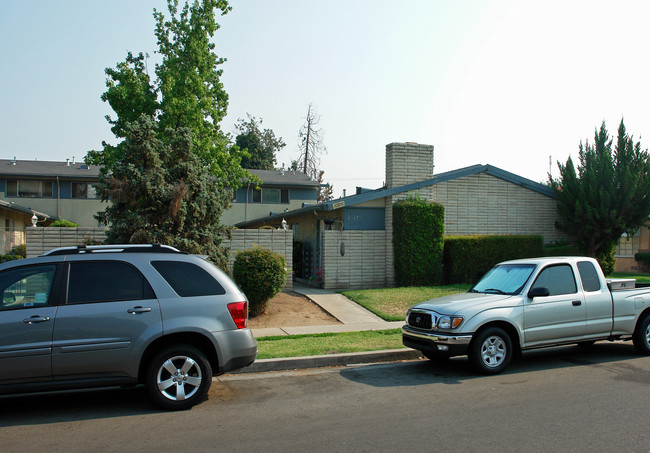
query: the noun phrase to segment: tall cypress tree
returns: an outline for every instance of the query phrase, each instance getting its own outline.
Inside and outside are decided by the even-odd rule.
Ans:
[[[557,227],[574,237],[582,253],[599,259],[604,268],[611,268],[613,250],[623,233],[632,234],[647,221],[650,214],[650,162],[647,150],[642,150],[639,142],[634,143],[633,138],[628,135],[622,119],[619,127],[616,145],[612,149],[613,141],[610,137],[604,121],[595,133],[593,145],[587,141],[579,146],[579,163],[577,171],[570,156],[564,166],[558,162],[560,173],[559,179],[551,179],[551,185],[557,196],[557,208],[560,219],[557,223]]]

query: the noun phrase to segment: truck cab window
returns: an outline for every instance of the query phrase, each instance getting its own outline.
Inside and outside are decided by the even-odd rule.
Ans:
[[[577,263],[578,268],[580,275],[584,291],[589,292],[597,291],[601,289],[600,281],[596,270],[594,266],[591,262],[586,261],[582,261]]]
[[[577,288],[574,275],[571,266],[562,263],[561,265],[551,266],[544,269],[539,275],[533,285],[533,288],[542,287],[549,288],[550,296],[568,294],[572,294],[577,292]]]

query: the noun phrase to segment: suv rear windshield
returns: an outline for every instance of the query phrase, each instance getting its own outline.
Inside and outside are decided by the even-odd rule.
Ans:
[[[178,295],[182,297],[188,297],[214,295],[222,295],[226,293],[224,289],[215,278],[210,275],[206,270],[192,263],[175,261],[152,261],[151,264],[167,282]]]

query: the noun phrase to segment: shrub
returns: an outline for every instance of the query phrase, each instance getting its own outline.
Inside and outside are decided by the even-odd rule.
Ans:
[[[50,227],[74,227],[75,229],[79,225],[75,223],[67,220],[57,220],[48,225]]]
[[[237,252],[233,267],[233,279],[246,295],[249,301],[249,311],[251,318],[264,313],[270,299],[278,293],[284,286],[287,276],[286,263],[284,257],[274,252],[258,247]]]
[[[13,246],[9,254],[15,256],[17,256],[21,258],[25,258],[26,256],[26,244],[18,244],[20,245]]]
[[[22,259],[24,257],[22,257],[18,255],[6,254],[8,255],[0,255],[0,263],[2,263],[14,260]]]
[[[595,257],[599,263],[604,274],[607,275],[611,274],[615,269],[616,260],[615,256],[616,248],[616,242],[602,247],[602,252]]]
[[[646,265],[650,265],[650,253],[648,252],[639,252],[634,255],[635,260]]]
[[[21,244],[19,245],[13,246],[9,254],[4,255],[0,255],[0,263],[8,262],[13,260],[22,259],[26,257],[26,244]]]
[[[406,200],[399,201],[393,205],[393,238],[395,277],[397,286],[418,286],[437,285],[442,282],[443,237],[444,229],[444,206],[437,203],[429,203],[414,196]]]
[[[474,236],[452,236],[445,238],[444,249],[444,272],[446,284],[461,283],[468,283],[473,284],[492,267],[499,262],[514,259],[544,256],[543,240],[542,236],[504,235],[476,235]]]
[[[644,272],[646,273],[650,271],[650,253],[646,252],[639,252],[634,255],[634,259],[637,261],[638,265],[639,271]]]

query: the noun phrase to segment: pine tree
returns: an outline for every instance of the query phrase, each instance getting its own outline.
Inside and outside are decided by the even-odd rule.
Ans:
[[[557,206],[560,219],[557,223],[557,227],[574,237],[582,253],[599,259],[604,267],[612,267],[613,251],[623,233],[632,234],[647,221],[650,214],[650,160],[647,150],[641,150],[640,142],[634,143],[632,137],[628,135],[622,119],[619,127],[616,145],[612,150],[613,141],[610,137],[604,121],[595,133],[593,145],[587,141],[579,146],[579,163],[577,171],[570,156],[564,166],[558,162],[560,177],[556,180],[551,179],[551,185],[557,196]]]

